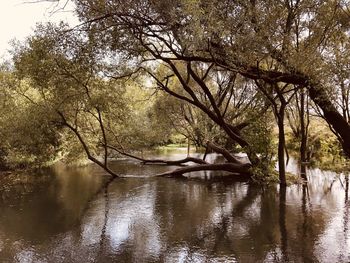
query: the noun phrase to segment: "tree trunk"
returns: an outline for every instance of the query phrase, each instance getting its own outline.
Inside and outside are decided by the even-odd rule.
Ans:
[[[340,114],[336,108],[329,99],[329,97],[323,88],[317,84],[309,86],[309,94],[311,99],[322,109],[324,116],[325,120],[329,123],[337,134],[340,140],[345,154],[350,158],[350,126],[344,117]]]
[[[188,137],[187,142],[187,155],[189,158],[190,152],[190,140]]]
[[[287,105],[282,104],[277,117],[278,123],[279,134],[278,139],[279,137],[278,146],[278,159],[279,175],[280,185],[282,186],[286,186],[286,180],[285,161],[285,155],[284,157],[285,151],[284,152],[285,146],[285,140],[284,121],[285,106]]]
[[[241,164],[241,162],[234,156],[228,151],[226,149],[222,148],[215,144],[209,141],[207,141],[207,147],[208,149],[212,149],[213,151],[221,154],[228,162],[232,163]]]
[[[248,78],[256,80],[259,79],[263,80],[269,83],[273,83],[282,82],[296,85],[300,85],[305,86],[308,90],[311,99],[318,107],[322,109],[324,115],[324,119],[328,122],[336,134],[342,145],[343,150],[346,156],[350,158],[350,125],[347,121],[337,109],[329,98],[329,96],[324,88],[320,83],[312,81],[308,77],[301,73],[286,73],[274,71],[269,71],[263,70],[257,67],[252,67],[245,70],[238,71],[240,74]]]
[[[95,157],[92,154],[87,143],[85,141],[80,133],[77,128],[74,127],[70,124],[68,122],[65,117],[63,113],[59,111],[57,111],[58,115],[61,117],[62,121],[62,125],[63,125],[70,129],[76,135],[86,154],[89,160],[93,162],[102,168],[111,175],[113,179],[119,177],[119,176],[110,169],[107,162],[107,157],[105,157],[106,162],[101,162]]]
[[[161,177],[176,177],[183,176],[183,174],[191,172],[204,171],[225,171],[241,175],[245,175],[250,178],[250,171],[249,173],[250,164],[241,164],[225,163],[221,163],[219,164],[204,164],[189,166],[181,168],[176,169],[172,171],[166,172],[161,174],[157,174],[156,176]]]
[[[303,179],[307,181],[306,170],[305,164],[307,161],[307,157],[306,153],[307,149],[307,125],[305,125],[305,96],[304,89],[301,89],[300,100],[300,122],[301,134],[300,153],[300,174]]]

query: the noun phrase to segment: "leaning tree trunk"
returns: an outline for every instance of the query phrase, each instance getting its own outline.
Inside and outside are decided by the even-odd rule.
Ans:
[[[343,150],[347,157],[350,157],[350,126],[346,119],[341,115],[333,104],[329,99],[329,97],[324,89],[317,84],[309,86],[309,94],[311,99],[322,109],[324,116],[325,120],[329,123],[337,134],[340,141],[342,145]]]
[[[251,175],[250,170],[251,166],[250,164],[246,164],[226,163],[219,163],[217,164],[204,164],[189,166],[185,167],[159,174],[158,174],[154,176],[161,177],[178,177],[182,176],[187,173],[193,172],[204,171],[226,171],[236,175],[246,176],[248,179]]]
[[[326,91],[322,84],[316,81],[313,81],[308,77],[301,73],[286,73],[274,71],[268,71],[262,70],[257,67],[252,67],[245,70],[240,71],[240,74],[248,78],[256,80],[259,79],[269,82],[273,81],[305,86],[309,93],[311,100],[322,110],[324,115],[323,117],[332,128],[332,130],[337,136],[342,145],[343,150],[346,156],[350,158],[350,125],[347,121],[337,109],[329,98],[329,96]]]
[[[206,153],[202,159],[196,158],[188,156],[184,159],[173,161],[169,160],[155,159],[145,159],[125,152],[121,149],[110,145],[107,145],[108,148],[113,150],[122,155],[141,161],[142,164],[154,164],[173,165],[177,165],[182,166],[190,162],[197,164],[186,166],[173,170],[163,173],[154,176],[167,177],[180,177],[187,173],[202,171],[218,171],[218,170],[230,172],[231,174],[245,176],[243,177],[249,178],[252,176],[250,168],[251,168],[251,164],[242,162],[238,160],[235,156],[230,153],[225,149],[209,141],[207,143],[207,149],[206,154],[209,149],[222,155],[226,159],[226,163],[209,163],[205,161]]]

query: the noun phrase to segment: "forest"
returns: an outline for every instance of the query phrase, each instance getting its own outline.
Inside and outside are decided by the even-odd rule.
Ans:
[[[221,170],[246,176],[258,182],[278,181],[282,186],[287,184],[286,162],[291,154],[300,161],[300,177],[306,180],[304,164],[313,164],[347,170],[350,153],[349,69],[350,65],[349,33],[350,25],[349,3],[345,1],[294,0],[290,1],[220,1],[182,0],[170,1],[136,0],[125,3],[121,1],[91,1],[75,0],[75,5],[80,24],[72,29],[67,24],[40,24],[26,41],[13,44],[11,61],[3,61],[1,68],[1,151],[0,162],[3,170],[48,165],[60,160],[76,163],[87,159],[95,163],[115,178],[119,172],[109,169],[109,162],[120,155],[138,159],[144,163],[167,163],[167,160],[144,160],[139,152],[169,144],[188,144],[207,153],[214,152],[221,154],[225,160],[221,163],[209,163],[204,159],[189,157],[174,163],[181,165],[192,161],[193,165],[179,168],[157,176],[181,176],[191,171]],[[234,153],[246,153],[249,162],[241,162]]]

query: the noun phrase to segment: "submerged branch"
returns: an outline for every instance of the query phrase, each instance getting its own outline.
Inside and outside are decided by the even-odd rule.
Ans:
[[[176,169],[172,171],[166,172],[161,174],[157,174],[156,177],[178,177],[183,176],[183,174],[191,172],[204,171],[226,171],[234,174],[245,175],[248,177],[252,176],[251,175],[249,169],[252,166],[249,164],[242,164],[226,163],[223,163],[219,164],[204,164],[189,166],[181,168]]]
[[[127,153],[122,150],[121,150],[116,147],[109,145],[107,147],[115,151],[120,154],[140,161],[144,164],[156,164],[175,165],[182,165],[186,163],[191,162],[199,164],[209,164],[204,160],[199,158],[191,157],[189,156],[183,159],[177,160],[173,160],[153,159],[147,159]]]

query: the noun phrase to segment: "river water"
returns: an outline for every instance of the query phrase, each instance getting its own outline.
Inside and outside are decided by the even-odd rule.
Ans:
[[[154,165],[145,166],[130,160],[113,161],[113,168],[127,177],[114,180],[104,191],[99,191],[106,177],[103,171],[93,165],[79,168],[75,168],[58,165],[22,176],[0,189],[0,262],[350,262],[350,221],[350,203],[348,199],[349,183],[347,175],[321,171],[317,169],[308,170],[309,186],[295,185],[281,191],[278,186],[263,187],[232,178],[220,173],[195,173],[188,179],[152,178],[148,176],[168,170],[170,167]],[[175,153],[162,153],[165,157],[176,159],[184,156],[184,151]],[[295,169],[293,162],[288,169]]]

